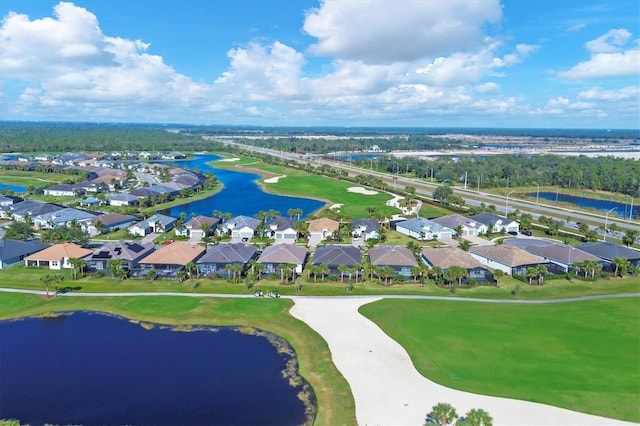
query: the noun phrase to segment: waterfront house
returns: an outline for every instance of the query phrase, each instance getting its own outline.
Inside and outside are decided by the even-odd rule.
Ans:
[[[381,226],[379,222],[371,219],[359,219],[353,221],[351,227],[352,230],[351,233],[354,238],[364,237],[363,238],[365,241],[371,239],[379,239],[380,235],[379,233]]]
[[[114,259],[122,260],[121,268],[133,271],[139,269],[139,261],[150,254],[155,248],[154,243],[148,243],[144,244],[136,242],[119,241],[121,242],[105,243],[86,258],[88,269],[96,271],[109,271],[109,260]]]
[[[279,265],[295,265],[293,269],[297,275],[301,274],[308,255],[307,248],[293,244],[277,244],[265,248],[258,259],[257,262],[263,265],[263,270],[265,274],[278,273],[282,272],[278,268]]]
[[[314,252],[312,263],[314,266],[327,265],[329,269],[328,274],[340,275],[342,271],[338,270],[341,264],[350,269],[355,267],[356,265],[360,265],[357,271],[355,271],[356,276],[360,276],[363,261],[362,258],[362,254],[358,248],[351,245],[327,245],[317,247]]]
[[[197,262],[198,271],[201,275],[214,276],[226,273],[226,265],[241,265],[243,274],[247,270],[247,266],[252,259],[256,258],[258,252],[256,247],[242,243],[224,243],[210,247],[207,251]]]
[[[24,258],[25,266],[30,267],[43,267],[56,270],[73,268],[73,265],[69,261],[69,259],[81,259],[92,254],[92,250],[86,249],[74,243],[59,243]]]
[[[430,247],[424,247],[421,253],[422,260],[431,268],[435,266],[439,266],[444,274],[450,267],[455,266],[464,267],[467,271],[467,275],[466,279],[473,279],[478,283],[493,283],[494,279],[493,275],[489,269],[468,253],[458,248],[450,247],[442,247],[438,248]]]
[[[454,230],[454,234],[459,237],[475,236],[486,233],[487,229],[487,225],[483,224],[471,219],[458,214],[454,214],[432,219],[432,221],[450,229]],[[461,232],[458,236],[456,231],[460,227]]]
[[[421,241],[435,239],[449,239],[453,237],[454,231],[450,228],[425,218],[418,217],[396,223],[396,231],[400,233],[411,237]]]
[[[405,247],[397,246],[385,246],[387,245],[374,247],[369,250],[369,256],[370,264],[377,268],[389,267],[393,269],[396,276],[408,277],[412,275],[412,268],[413,268],[419,265],[412,251]]]
[[[536,267],[540,265],[548,266],[548,262],[542,257],[530,253],[519,247],[503,244],[499,245],[475,246],[470,249],[469,253],[482,264],[493,269],[500,269],[505,273],[510,275],[517,274],[522,276],[526,276],[526,270],[530,267]]]
[[[264,230],[264,235],[275,240],[275,243],[295,243],[297,236],[296,226],[297,220],[286,218],[281,216],[272,219],[267,222],[265,232]]]
[[[92,237],[101,233],[107,233],[131,226],[136,220],[136,216],[117,213],[106,213],[94,217],[86,221],[81,224],[82,228]]]
[[[225,222],[218,227],[220,235],[230,235],[232,238],[251,239],[254,235],[261,222],[260,220],[247,216],[241,215],[233,218]]]
[[[9,239],[2,239],[0,242],[0,269],[3,269],[14,264],[22,263],[25,257],[29,256],[38,252],[51,246],[50,244],[44,243],[36,239],[24,241]]]
[[[487,228],[487,231],[490,227],[494,233],[517,233],[519,230],[519,223],[510,219],[506,217],[491,213],[486,212],[468,217],[469,219],[481,224],[485,225]]]
[[[613,259],[618,258],[625,258],[629,260],[631,265],[640,266],[640,251],[629,248],[615,243],[602,241],[598,242],[583,243],[577,246],[577,248],[597,257],[605,262],[606,269],[610,271],[614,270],[612,263]]]
[[[189,263],[195,263],[205,252],[205,248],[199,245],[194,245],[177,241],[163,246],[139,261],[140,268],[142,273],[151,270],[155,270],[159,276],[166,277],[175,277],[177,272],[183,269]]]
[[[144,237],[150,233],[161,233],[166,232],[172,229],[177,221],[177,219],[170,216],[159,214],[155,214],[147,219],[138,223],[128,227],[128,233],[133,236],[140,236]]]
[[[199,240],[213,233],[216,229],[221,219],[217,218],[200,215],[193,218],[181,226],[176,228],[175,231],[176,236],[181,236]]]

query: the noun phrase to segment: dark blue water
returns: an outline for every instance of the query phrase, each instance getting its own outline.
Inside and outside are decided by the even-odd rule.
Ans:
[[[26,187],[18,185],[0,183],[0,191],[7,190],[11,190],[15,193],[22,193],[26,192]]]
[[[595,209],[604,212],[608,211],[615,207],[616,209],[609,214],[614,215],[628,219],[631,213],[633,218],[640,218],[640,206],[633,205],[633,213],[631,210],[631,203],[624,203],[612,201],[602,200],[551,192],[539,192],[539,198],[544,200],[564,202],[573,204],[579,207]],[[526,194],[530,197],[536,198],[536,192]]]
[[[284,217],[289,209],[298,208],[302,209],[305,216],[320,209],[325,203],[319,200],[275,195],[264,192],[256,182],[261,177],[257,174],[237,172],[232,170],[213,168],[206,163],[221,158],[214,155],[202,155],[186,161],[173,162],[176,166],[193,170],[198,169],[203,172],[211,171],[223,183],[224,187],[221,191],[213,196],[169,209],[168,214],[176,218],[184,211],[189,216],[193,213],[200,215],[210,215],[214,209],[223,212],[229,212],[235,216],[240,215],[253,216],[259,211],[278,210]]]
[[[296,395],[300,388],[292,388],[281,374],[287,360],[263,337],[249,336],[230,329],[179,332],[158,328],[147,330],[124,319],[97,314],[75,313],[58,319],[32,318],[10,322],[0,322],[0,419],[15,418],[23,424],[148,425],[264,425],[302,424],[305,420],[304,407]]]

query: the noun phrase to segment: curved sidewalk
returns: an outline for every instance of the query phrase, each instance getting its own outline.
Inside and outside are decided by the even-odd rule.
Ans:
[[[497,425],[595,425],[632,424],[621,421],[589,415],[542,404],[504,398],[485,396],[451,389],[435,383],[425,378],[416,370],[404,348],[383,332],[377,325],[360,314],[357,309],[362,305],[379,300],[383,297],[351,298],[294,297],[295,304],[290,312],[295,317],[305,322],[322,336],[328,343],[334,363],[349,383],[355,400],[357,422],[361,425],[422,425],[431,407],[440,402],[447,402],[453,405],[461,416],[472,408],[482,408],[489,412]]]

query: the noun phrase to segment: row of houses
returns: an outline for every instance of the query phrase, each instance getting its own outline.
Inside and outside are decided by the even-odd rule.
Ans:
[[[490,232],[495,233],[509,233],[513,234],[519,232],[519,223],[502,216],[491,213],[483,213],[467,217],[455,214],[433,219],[419,218],[414,218],[398,222],[395,226],[397,231],[418,240],[449,239],[455,236],[464,237],[476,236]]]

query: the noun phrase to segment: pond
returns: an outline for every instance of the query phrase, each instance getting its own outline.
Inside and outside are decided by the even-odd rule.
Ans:
[[[609,214],[616,215],[623,218],[627,218],[631,217],[636,218],[640,217],[640,206],[633,206],[633,210],[630,202],[628,203],[624,203],[613,201],[603,200],[552,192],[539,192],[538,197],[544,200],[562,202],[573,204],[579,207],[595,209],[604,212],[608,211],[615,207],[616,209]],[[536,192],[534,192],[525,194],[530,197],[536,198]]]
[[[20,185],[8,184],[7,184],[0,182],[0,191],[11,190],[15,193],[22,193],[26,192],[26,187]]]
[[[53,318],[33,318],[0,322],[0,372],[0,419],[15,418],[23,424],[178,425],[267,425],[300,424],[305,421],[305,406],[296,396],[301,388],[292,388],[282,374],[289,356],[280,354],[265,337],[245,335],[229,328],[213,329],[200,328],[186,333],[160,327],[148,329],[122,318],[85,312],[64,315]]]
[[[193,213],[200,215],[210,215],[214,209],[223,212],[229,212],[235,216],[239,215],[254,216],[259,211],[278,210],[284,217],[289,209],[299,208],[303,210],[303,217],[316,211],[323,207],[325,203],[321,201],[312,199],[275,195],[266,192],[255,182],[261,178],[258,174],[240,172],[232,170],[215,168],[206,163],[220,159],[220,157],[213,155],[199,155],[190,160],[170,162],[178,167],[193,170],[197,169],[203,172],[212,172],[224,186],[220,192],[210,197],[170,208],[168,214],[178,218],[182,212],[186,212],[189,217]]]

